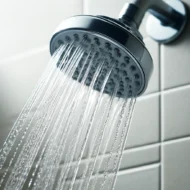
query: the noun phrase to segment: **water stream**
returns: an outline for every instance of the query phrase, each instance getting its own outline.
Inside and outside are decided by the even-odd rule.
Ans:
[[[75,190],[113,190],[115,185],[120,164],[125,146],[135,102],[135,91],[132,91],[134,97],[128,98],[119,98],[116,96],[119,88],[119,84],[115,84],[111,94],[106,93],[107,84],[114,70],[114,59],[108,63],[105,55],[92,50],[87,51],[82,45],[75,47],[75,41],[63,45],[56,51],[24,107],[0,150],[0,168],[2,175],[0,182],[0,189],[11,190],[19,190],[23,189],[34,190]]]

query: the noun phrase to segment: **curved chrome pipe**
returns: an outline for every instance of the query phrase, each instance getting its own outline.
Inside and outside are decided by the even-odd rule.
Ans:
[[[180,35],[184,28],[187,22],[187,11],[186,7],[184,3],[178,0],[164,0],[166,1],[158,0],[134,0],[130,2],[132,3],[126,3],[119,15],[119,20],[123,22],[128,24],[130,20],[134,22],[137,29],[138,29],[145,14],[148,11],[154,18],[151,22],[152,29],[149,28],[147,32],[154,40],[164,43],[167,43],[174,40],[175,39]],[[168,27],[170,28],[166,31],[163,32],[167,35],[161,34],[161,36],[158,32],[158,31],[162,33],[163,30]],[[155,33],[155,29],[156,31],[158,34]],[[148,24],[150,25],[150,21]]]

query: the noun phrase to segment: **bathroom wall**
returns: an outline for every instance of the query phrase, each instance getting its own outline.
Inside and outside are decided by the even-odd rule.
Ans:
[[[138,98],[130,131],[126,146],[116,186],[116,190],[190,190],[190,116],[190,23],[182,36],[176,41],[168,45],[160,45],[149,38],[146,33],[146,16],[140,29],[144,37],[144,41],[152,55],[154,62],[154,71],[147,90],[143,96]],[[0,32],[0,148],[19,113],[44,69],[50,57],[48,47],[50,38],[52,33],[61,20],[73,15],[82,14],[108,15],[116,18],[120,10],[127,0],[71,0],[67,1],[59,0],[32,0],[28,1],[22,0],[8,0],[0,2],[0,23],[1,27]],[[186,4],[190,7],[190,0],[185,0]]]

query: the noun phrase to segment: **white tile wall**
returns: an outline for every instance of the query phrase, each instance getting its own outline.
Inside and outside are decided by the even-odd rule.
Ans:
[[[138,99],[135,107],[133,118],[132,120],[126,145],[128,147],[133,147],[156,143],[159,142],[160,136],[159,131],[160,127],[159,118],[159,97],[158,95],[148,98],[144,97]]]
[[[155,145],[144,146],[139,148],[134,148],[124,151],[124,152],[121,164],[120,169],[123,170],[131,168],[133,168],[141,166],[148,165],[154,163],[158,163],[160,160],[160,146],[159,144],[155,144]]]
[[[185,138],[187,139],[181,139],[177,141],[166,143],[163,147],[163,174],[163,190],[189,190],[190,186],[189,178],[190,174],[190,163],[189,165],[190,157],[190,138]]]
[[[150,53],[152,57],[154,65],[153,66],[153,72],[151,78],[151,79],[145,92],[145,94],[153,93],[154,92],[158,92],[160,89],[160,73],[159,56],[159,44],[151,39],[149,38],[144,38],[144,41],[145,45]]]
[[[20,0],[15,1],[13,0],[8,0],[6,1],[0,1],[0,22],[1,26],[0,37],[0,60],[4,58],[28,51],[48,44],[52,34],[59,23],[65,18],[70,16],[74,14],[82,14],[82,0],[70,0],[66,2],[62,0],[55,0],[57,1],[49,0],[34,0],[30,1]]]
[[[159,170],[159,166],[157,165],[155,166],[151,166],[150,168],[133,170],[128,172],[123,172],[119,173],[116,184],[115,189],[116,190],[159,190]]]
[[[154,190],[159,190],[159,185],[160,171],[159,164],[155,164],[149,166],[137,168],[138,169],[132,169],[118,172],[117,180],[115,186],[115,190],[140,190],[144,189],[149,190],[149,189]],[[101,187],[101,183],[103,180],[103,175],[99,175],[97,179],[97,183],[95,189],[95,190],[99,190]],[[81,181],[79,180],[78,179],[73,188],[77,190],[79,185]],[[65,186],[65,190],[66,189],[70,188],[67,186],[71,183],[69,180],[68,182]],[[107,184],[106,182],[105,188],[108,188],[108,185],[110,185],[109,181]],[[90,183],[90,187],[92,187],[91,185]]]
[[[180,90],[174,90],[170,92],[164,93],[163,98],[163,139],[166,140],[171,139],[178,138],[190,135],[190,116],[189,118],[190,110],[190,88],[189,86],[185,88],[183,88]]]
[[[121,162],[120,169],[122,171],[135,170],[135,169],[140,167],[141,168],[146,167],[150,165],[159,163],[160,161],[160,145],[158,144],[154,145],[152,145],[125,150],[123,153],[123,157]],[[95,166],[95,169],[99,165],[102,158],[103,158],[103,160],[101,164],[100,171],[101,175],[104,171],[105,167],[109,154],[103,156],[100,157],[99,156]],[[88,161],[87,159],[83,159],[80,164],[79,167],[78,173],[77,174],[77,178],[81,178],[85,169],[86,165]],[[70,172],[70,174],[68,177],[68,178],[72,178],[72,172]],[[63,163],[60,167],[64,167]]]
[[[124,189],[131,190],[189,190],[190,184],[189,176],[190,154],[189,150],[190,124],[189,117],[190,111],[189,107],[190,95],[190,34],[190,23],[182,36],[175,42],[168,45],[160,45],[149,38],[146,33],[145,26],[146,16],[140,28],[144,37],[144,41],[152,56],[154,61],[154,71],[147,90],[143,96],[138,99],[134,115],[121,166],[122,171],[117,179],[116,189],[120,190]],[[1,25],[0,36],[0,138],[0,147],[13,123],[27,99],[43,70],[49,58],[48,46],[51,35],[61,20],[69,16],[83,13],[87,14],[104,15],[115,17],[119,14],[120,10],[127,0],[71,0],[67,1],[55,0],[28,1],[20,0],[15,1],[9,0],[0,2],[0,21]],[[190,7],[190,0],[185,0],[186,4]],[[156,164],[160,162],[160,166]]]
[[[189,47],[190,41],[190,34],[189,36],[190,28],[190,18],[189,21],[185,31],[182,34],[178,40],[174,42],[170,45],[166,45],[161,47],[161,55],[163,71],[162,84],[163,82],[163,89],[165,89],[177,87],[182,85],[186,85],[190,83],[190,63],[189,65],[190,59],[190,51]],[[190,7],[190,1],[188,0],[184,0],[185,4]]]
[[[2,144],[11,128],[19,113],[19,110],[21,110],[32,91],[46,65],[47,65],[49,58],[49,51],[46,47],[33,54],[20,58],[6,60],[4,61],[0,61],[0,122],[0,144]]]

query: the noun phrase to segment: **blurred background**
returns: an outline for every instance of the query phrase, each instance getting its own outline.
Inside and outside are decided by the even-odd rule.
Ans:
[[[116,187],[116,190],[189,190],[190,184],[189,176],[190,176],[190,93],[190,22],[180,38],[171,44],[167,45],[161,45],[149,38],[146,33],[146,15],[140,29],[144,38],[144,41],[151,54],[154,61],[154,71],[147,90],[143,96],[138,98],[123,158]],[[48,62],[50,58],[49,49],[49,41],[53,32],[62,20],[73,15],[84,14],[105,15],[117,18],[122,7],[128,0],[71,0],[67,1],[59,0],[16,0],[0,1],[0,2],[0,104],[0,147],[1,147],[13,124],[37,82]],[[190,7],[190,0],[185,0],[186,4]]]

